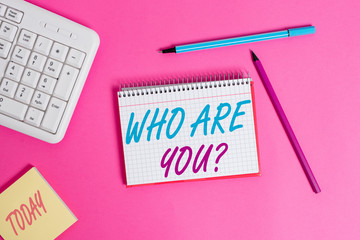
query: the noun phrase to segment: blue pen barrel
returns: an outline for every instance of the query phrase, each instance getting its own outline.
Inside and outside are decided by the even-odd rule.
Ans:
[[[259,34],[248,36],[238,37],[226,39],[210,41],[206,42],[198,43],[176,46],[176,53],[180,53],[201,50],[215,48],[220,47],[229,46],[261,41],[291,37],[310,34],[315,34],[315,26],[310,26],[308,27],[292,28],[287,30],[279,31],[268,33]]]
[[[255,35],[239,37],[232,38],[220,40],[211,41],[199,43],[185,45],[177,46],[176,49],[176,53],[179,53],[192,51],[208,49],[220,47],[236,45],[254,42],[257,42],[267,40],[283,38],[288,37],[289,35],[287,30],[282,30],[284,31],[280,31],[269,33],[259,34]]]

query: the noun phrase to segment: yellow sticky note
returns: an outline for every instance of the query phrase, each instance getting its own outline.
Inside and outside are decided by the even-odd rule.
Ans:
[[[2,193],[0,195],[0,235],[6,240],[35,240],[47,240],[54,239],[78,220],[74,215],[34,166],[26,173]]]

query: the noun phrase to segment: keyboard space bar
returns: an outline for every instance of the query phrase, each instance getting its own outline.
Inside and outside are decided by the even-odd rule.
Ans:
[[[18,120],[24,120],[24,119],[28,106],[14,100],[1,95],[0,96],[0,113],[14,118]]]

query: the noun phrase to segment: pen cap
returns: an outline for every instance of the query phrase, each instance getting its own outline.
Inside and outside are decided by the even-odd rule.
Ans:
[[[315,27],[313,26],[308,26],[310,27],[306,27],[294,28],[288,29],[289,35],[289,37],[300,36],[302,35],[313,34],[315,33]]]

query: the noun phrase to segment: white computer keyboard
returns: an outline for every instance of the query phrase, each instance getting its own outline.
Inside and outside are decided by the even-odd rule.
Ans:
[[[93,61],[100,42],[97,34],[92,30],[44,9],[21,0],[0,0],[0,125],[7,127],[50,143],[57,143],[63,138]]]

